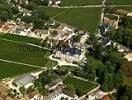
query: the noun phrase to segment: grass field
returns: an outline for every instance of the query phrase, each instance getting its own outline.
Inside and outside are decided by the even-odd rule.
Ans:
[[[57,9],[59,8],[53,8],[45,7],[41,6],[40,8],[39,6],[39,11],[42,13],[44,13],[49,16],[49,17],[61,22],[68,24],[77,28],[85,30],[91,32],[95,32],[98,24],[100,20],[100,18],[101,8],[70,8],[72,9],[61,8]]]
[[[8,77],[12,77],[13,76],[18,75],[29,72],[36,70],[38,70],[38,68],[31,67],[23,65],[19,65],[10,63],[8,63],[0,61],[0,79]]]
[[[24,44],[11,42],[3,40],[0,40],[0,59],[5,59],[7,60],[19,62],[33,65],[45,67],[52,67],[58,63],[54,62],[47,58],[50,54],[51,53],[46,50],[31,46]]]
[[[108,4],[119,5],[132,5],[132,0],[106,0]]]
[[[102,3],[102,0],[61,0],[61,5],[64,6],[78,6],[91,5],[97,5]]]
[[[64,84],[68,85],[72,85],[74,88],[74,89],[79,91],[80,92],[80,96],[81,96],[87,93],[91,90],[95,88],[97,85],[92,83],[88,81],[83,81],[79,79],[69,76],[70,77],[65,78],[64,80]]]

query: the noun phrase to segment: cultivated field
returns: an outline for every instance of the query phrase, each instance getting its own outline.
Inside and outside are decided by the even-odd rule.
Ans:
[[[36,44],[40,44],[40,41],[42,40],[38,39],[32,38],[24,36],[17,35],[13,34],[2,34],[1,36],[0,34],[0,38],[2,38],[16,41],[28,43]]]
[[[98,5],[102,3],[102,0],[61,0],[61,5],[64,6],[78,6],[91,5]]]
[[[72,85],[74,88],[74,89],[79,91],[80,95],[81,96],[87,93],[91,90],[95,88],[97,85],[92,83],[88,81],[84,81],[70,76],[64,79],[64,84],[68,85]]]
[[[0,61],[0,79],[8,77],[12,77],[13,76],[18,75],[29,72],[40,69],[38,68],[36,68],[23,65],[16,64],[4,62],[2,61]]]
[[[48,62],[48,59],[44,59],[48,56],[48,52],[44,50],[40,49],[39,49],[36,47],[34,47],[24,44],[15,43],[2,40],[0,40],[0,47],[1,45],[0,49],[1,47],[0,52],[0,58],[2,59],[6,59],[8,60],[20,62],[34,65],[43,66]],[[30,52],[31,51],[27,50],[29,48],[34,49],[34,50]]]
[[[50,52],[44,49],[32,46],[25,43],[21,42],[23,40],[24,42],[28,41],[28,43],[35,43],[35,39],[33,39],[26,37],[22,37],[16,36],[12,37],[11,35],[2,35],[2,37],[0,37],[0,59],[3,59],[11,61],[19,62],[28,64],[33,65],[39,66],[42,67],[49,67],[47,68],[55,66],[57,63],[58,62],[51,61],[48,57],[50,54]],[[7,40],[1,40],[4,38],[9,39],[9,41]]]
[[[106,0],[108,4],[117,5],[132,5],[132,0]]]
[[[28,43],[39,44],[40,42],[40,40],[32,38],[20,36],[12,34],[4,34],[0,35],[0,79],[13,76],[20,74],[21,74],[33,71],[39,69],[41,69],[43,67],[50,68],[55,66],[56,64],[57,66],[57,62],[51,61],[48,57],[50,54],[50,52],[41,48],[30,46],[32,45],[25,44]],[[8,40],[3,40],[3,39],[7,39]],[[2,60],[6,60],[7,61],[2,61]]]
[[[49,17],[61,22],[68,24],[77,28],[85,30],[91,32],[95,32],[98,24],[100,20],[100,18],[101,8],[72,8],[68,9],[64,8],[56,8],[42,7],[43,6],[39,7],[40,12],[43,13],[44,13],[49,16]]]

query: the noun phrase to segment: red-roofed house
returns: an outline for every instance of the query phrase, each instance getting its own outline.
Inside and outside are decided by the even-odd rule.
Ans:
[[[107,95],[106,95],[100,100],[111,100],[109,96]]]
[[[2,26],[3,30],[4,31],[9,31],[11,28],[9,24],[5,24]]]

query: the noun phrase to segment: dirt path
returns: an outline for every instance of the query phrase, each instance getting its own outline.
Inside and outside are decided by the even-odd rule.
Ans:
[[[1,59],[0,60],[1,61],[14,64],[23,65],[33,67],[41,69],[48,69],[46,67],[38,66],[25,63],[13,61],[9,60]]]

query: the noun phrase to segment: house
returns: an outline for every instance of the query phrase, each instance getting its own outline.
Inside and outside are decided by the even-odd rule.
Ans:
[[[95,95],[88,95],[88,96],[87,100],[95,100],[96,99]]]
[[[28,0],[15,0],[15,2],[20,4],[27,5],[28,4]]]
[[[77,48],[69,48],[71,47],[67,48],[61,47],[60,50],[63,54],[74,56],[75,55],[81,55],[81,50]]]
[[[76,96],[73,92],[61,87],[57,87],[57,89],[53,92],[48,95],[49,96],[44,97],[44,99],[42,100],[61,100],[63,98],[67,98],[69,100],[78,100],[78,96]]]
[[[127,60],[131,62],[132,60],[132,53],[129,53],[125,56],[123,57],[127,59]]]
[[[52,82],[45,86],[45,88],[49,91],[55,90],[57,87],[58,86],[63,84],[63,83],[62,79],[57,79],[53,81]]]
[[[2,28],[2,27],[5,23],[4,22],[0,22],[0,28]]]
[[[107,95],[108,94],[100,90],[98,90],[95,95],[97,99],[102,100],[103,97]]]
[[[33,85],[33,81],[36,80],[36,77],[30,74],[25,74],[21,76],[16,78],[13,82],[14,83],[18,86],[17,87],[25,86],[23,87],[27,88]]]
[[[84,59],[84,54],[83,54],[81,49],[77,48],[73,48],[67,47],[68,48],[61,47],[56,50],[58,51],[55,51],[54,57],[59,58],[71,63],[75,62],[79,62],[82,61],[83,57]]]
[[[49,5],[55,6],[53,5],[57,6],[62,2],[59,0],[49,0]]]
[[[99,42],[101,42],[102,46],[105,47],[111,45],[111,41],[112,42],[110,38],[108,37],[104,37],[106,38],[100,38]]]
[[[37,91],[33,91],[33,92],[28,93],[28,98],[31,100],[37,100],[38,97],[37,96],[38,92]]]
[[[63,98],[68,98],[68,100],[77,100],[78,96],[77,96],[71,91],[64,88],[63,84],[63,80],[61,79],[57,79],[53,81],[47,85],[45,85],[45,88],[49,91],[49,95],[48,96],[44,96],[43,100],[61,100]]]
[[[34,30],[30,35],[32,37],[37,38],[41,38],[45,39],[48,35],[48,31],[46,30],[42,30],[36,29],[38,30]]]
[[[126,15],[132,17],[132,12],[131,12]]]

